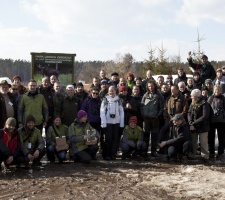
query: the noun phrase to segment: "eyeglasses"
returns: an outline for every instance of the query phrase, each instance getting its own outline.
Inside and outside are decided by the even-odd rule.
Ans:
[[[91,93],[94,95],[98,95],[100,93],[93,93],[95,92]]]
[[[16,88],[12,88],[12,90],[19,90]]]
[[[166,78],[169,79],[174,79],[172,78]]]

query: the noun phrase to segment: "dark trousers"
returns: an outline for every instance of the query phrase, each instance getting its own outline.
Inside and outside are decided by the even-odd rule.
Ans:
[[[219,143],[218,150],[218,155],[222,155],[224,152],[225,135],[224,129],[225,127],[225,123],[221,122],[214,122],[216,123],[211,123],[210,126],[210,130],[208,134],[208,138],[209,150],[210,154],[214,155],[215,153],[215,132],[217,128],[218,141]]]
[[[157,141],[159,130],[159,119],[157,118],[146,118],[145,116],[144,121],[144,140],[147,145],[147,151],[149,146],[150,133],[151,131],[151,152],[156,152],[157,146]]]
[[[103,151],[103,157],[116,157],[117,151],[119,144],[119,133],[120,135],[119,128],[119,124],[107,124],[107,126],[104,130],[105,135],[105,139]]]
[[[146,152],[147,148],[147,146],[145,142],[143,142],[140,146],[136,147],[138,146],[134,147],[130,146],[129,144],[125,142],[121,142],[120,146],[121,148],[122,153],[127,155],[128,154],[132,153],[132,151],[138,151],[136,152],[140,155]]]
[[[44,149],[39,153],[39,157],[33,160],[33,162],[40,162],[42,158],[43,158],[46,153],[46,148],[42,148]],[[36,149],[32,152],[31,151],[32,156],[36,150]]]
[[[79,162],[88,163],[90,163],[92,159],[94,159],[98,150],[98,145],[89,145],[88,148],[82,151],[77,152],[75,155],[75,160]]]
[[[24,156],[20,155],[16,155],[18,156],[13,156],[13,162],[10,164],[15,165],[19,165],[24,163],[27,162],[28,158]],[[5,162],[9,157],[1,152],[0,153],[0,163]]]
[[[175,146],[172,145],[168,147],[168,155],[170,158],[175,157],[178,155],[176,154],[181,154],[187,156],[191,151],[192,153],[192,143],[191,141],[187,141],[185,142]]]

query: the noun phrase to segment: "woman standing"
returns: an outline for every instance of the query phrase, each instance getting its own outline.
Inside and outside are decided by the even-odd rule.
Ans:
[[[218,149],[218,153],[217,157],[220,159],[223,158],[224,150],[225,135],[223,130],[225,125],[225,98],[222,94],[221,86],[219,85],[215,85],[213,93],[213,95],[209,97],[208,102],[211,106],[214,112],[214,115],[211,121],[210,125],[210,129],[208,137],[209,148],[210,154],[210,158],[214,158],[215,154],[215,131],[217,130],[218,139],[219,143]]]
[[[104,128],[105,137],[105,141],[103,151],[103,158],[106,160],[115,160],[116,158],[117,149],[119,144],[119,129],[124,127],[124,112],[123,108],[122,103],[118,95],[116,95],[116,89],[114,86],[110,86],[108,91],[108,95],[106,95],[102,102],[100,112],[101,120],[101,124],[102,128]]]

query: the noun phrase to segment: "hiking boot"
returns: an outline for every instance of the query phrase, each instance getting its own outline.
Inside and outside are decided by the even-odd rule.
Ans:
[[[219,160],[224,161],[225,161],[225,156],[222,154],[218,154],[216,158]]]
[[[111,160],[111,157],[107,156],[104,158],[104,160],[109,161]]]
[[[133,159],[137,158],[138,154],[136,150],[135,149],[132,153],[132,157]]]
[[[158,157],[157,153],[156,152],[152,152],[151,155],[151,157]]]
[[[122,156],[121,160],[126,160],[127,156],[126,154],[122,154]]]

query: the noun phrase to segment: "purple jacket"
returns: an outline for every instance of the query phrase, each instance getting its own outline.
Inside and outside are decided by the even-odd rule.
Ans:
[[[100,110],[101,102],[100,98],[96,98],[88,97],[83,101],[81,108],[79,109],[84,110],[87,112],[87,116],[88,122],[96,122],[100,123],[101,121],[100,114]]]

